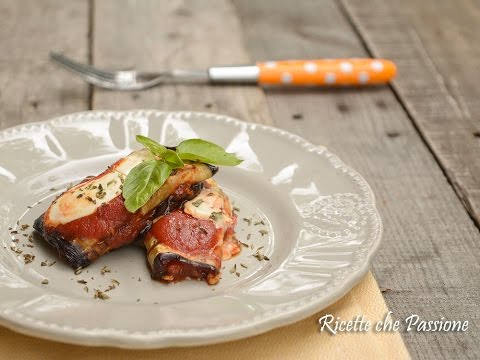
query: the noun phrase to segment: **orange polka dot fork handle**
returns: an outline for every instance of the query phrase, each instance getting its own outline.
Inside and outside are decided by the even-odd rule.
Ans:
[[[243,82],[250,83],[254,82],[263,85],[323,86],[342,86],[375,85],[388,83],[396,75],[396,67],[393,62],[383,59],[370,59],[352,58],[350,59],[293,60],[260,62],[255,65],[249,66],[211,67],[208,72],[211,82]]]

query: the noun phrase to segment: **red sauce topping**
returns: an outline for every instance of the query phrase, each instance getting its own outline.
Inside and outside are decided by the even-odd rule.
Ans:
[[[58,225],[57,228],[65,238],[90,238],[103,239],[109,235],[113,235],[118,228],[123,226],[127,223],[132,221],[135,215],[127,211],[123,204],[123,199],[121,195],[119,195],[107,203],[103,204],[97,208],[95,212],[89,215],[72,221],[66,224]]]
[[[178,210],[160,218],[154,225],[151,230],[155,238],[161,243],[170,248],[174,251],[192,255],[208,255],[215,251],[216,246],[220,249],[219,254],[221,260],[221,250],[219,246],[219,235],[217,230],[213,221],[209,220],[203,220],[195,218]]]

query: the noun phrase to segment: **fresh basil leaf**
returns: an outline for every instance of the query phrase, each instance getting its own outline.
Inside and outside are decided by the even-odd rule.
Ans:
[[[172,150],[168,149],[167,149],[166,153],[163,155],[162,159],[168,163],[172,168],[173,169],[182,168],[184,165],[184,163],[176,152]]]
[[[214,165],[233,166],[240,164],[243,160],[238,159],[235,154],[226,152],[223,148],[213,143],[200,139],[190,139],[183,141],[177,146],[176,150],[182,160],[198,161]]]
[[[141,135],[137,135],[136,137],[136,141],[142,144],[146,148],[154,155],[161,157],[163,157],[165,153],[166,153],[168,149],[164,147],[164,146],[153,140],[147,137]]]
[[[172,171],[172,169],[167,163],[155,160],[147,160],[134,167],[128,174],[123,185],[123,190],[122,194],[125,200],[124,204],[127,210],[133,213],[146,204],[150,198],[164,183],[170,175]]]
[[[183,162],[175,151],[168,149],[162,145],[151,139],[147,137],[141,135],[137,135],[136,140],[147,148],[152,154],[161,158],[165,161],[170,164],[173,169],[180,168],[184,166]]]

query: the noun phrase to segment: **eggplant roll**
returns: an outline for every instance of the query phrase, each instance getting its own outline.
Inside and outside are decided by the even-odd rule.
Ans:
[[[234,229],[237,218],[233,212],[229,199],[212,178],[203,182],[203,188],[197,196],[184,204],[181,208],[156,219],[150,230],[146,235],[144,243],[147,249],[148,264],[154,279],[166,282],[176,282],[188,278],[203,280],[212,285],[219,281],[222,260],[226,260],[239,253],[241,249],[239,242],[235,237]]]
[[[34,228],[41,233],[46,241],[57,250],[60,256],[68,261],[73,268],[85,267],[102,255],[112,250],[128,244],[147,231],[152,224],[152,220],[162,214],[173,210],[181,206],[183,202],[192,198],[200,191],[203,181],[214,175],[219,168],[201,163],[190,163],[175,171],[171,175],[161,187],[149,200],[146,204],[134,213],[130,213],[125,207],[122,193],[123,183],[130,170],[144,160],[153,158],[149,151],[143,149],[132,153],[126,157],[119,160],[98,176],[87,178],[75,186],[62,193],[34,223]]]

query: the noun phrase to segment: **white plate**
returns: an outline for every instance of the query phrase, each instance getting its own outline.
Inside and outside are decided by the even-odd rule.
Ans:
[[[239,121],[222,115],[188,112],[160,112],[152,109],[127,112],[85,112],[64,116],[45,122],[22,125],[0,132],[0,232],[3,246],[0,250],[0,323],[19,332],[54,340],[87,345],[106,345],[129,348],[153,348],[210,344],[250,336],[297,321],[327,306],[348,292],[366,273],[381,239],[382,225],[374,204],[374,195],[365,180],[331,153],[283,130]],[[221,168],[216,178],[240,210],[237,233],[240,240],[255,247],[254,251],[244,247],[241,255],[225,263],[221,283],[212,287],[203,282],[189,281],[167,285],[151,280],[147,268],[143,246],[129,246],[106,255],[77,275],[39,238],[35,238],[33,248],[28,247],[31,229],[19,230],[22,224],[31,224],[63,189],[89,175],[97,174],[139,145],[134,140],[136,134],[147,135],[167,145],[176,145],[181,139],[198,137],[214,141],[246,160],[237,168]],[[121,284],[108,293],[109,300],[93,299],[93,289],[105,290],[114,278]],[[271,261],[260,261],[251,255],[260,246]],[[36,255],[33,262],[24,264],[25,253]],[[54,266],[40,266],[43,260],[58,261]],[[102,266],[110,268],[112,272],[101,275]],[[235,263],[240,276],[229,272]],[[20,255],[11,250],[12,245],[24,252]],[[251,225],[241,218],[253,218]],[[44,279],[49,279],[48,285],[41,284]],[[260,230],[269,231],[262,237]],[[76,282],[85,279],[86,285]]]

